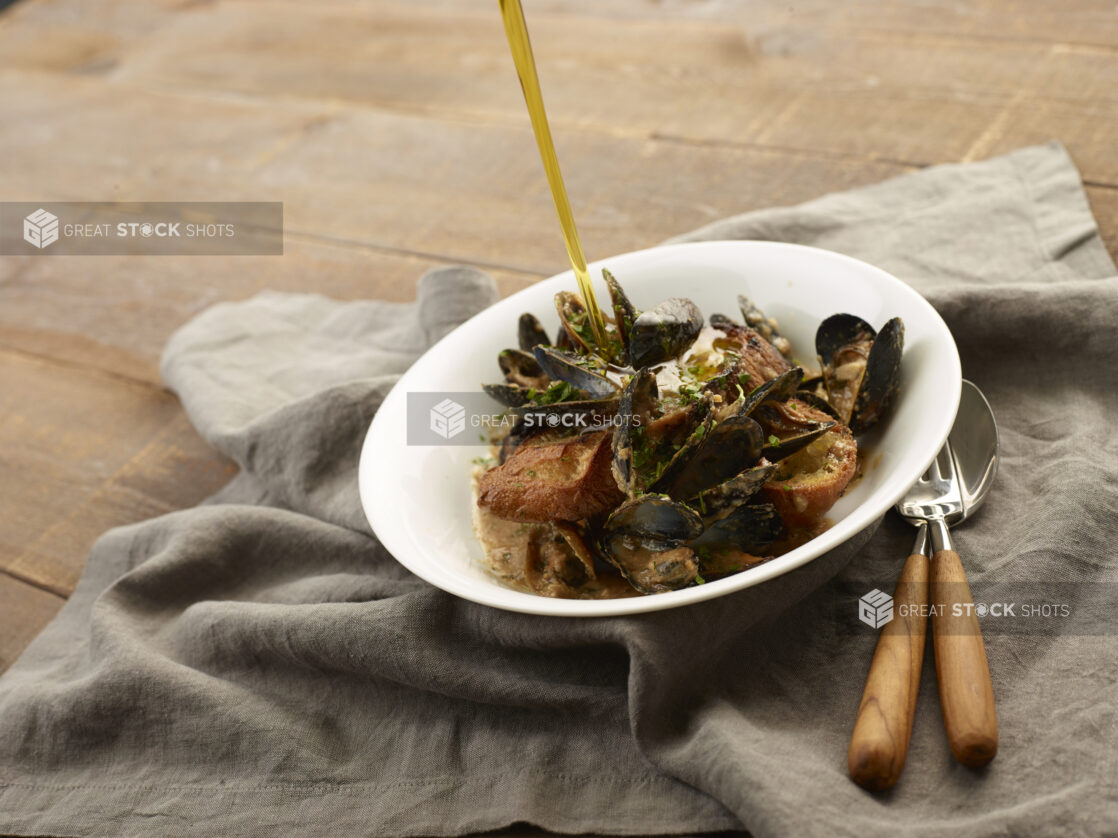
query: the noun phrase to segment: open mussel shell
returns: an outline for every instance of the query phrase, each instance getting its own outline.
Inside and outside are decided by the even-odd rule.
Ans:
[[[723,517],[708,524],[700,536],[691,541],[688,545],[695,551],[705,568],[708,563],[716,572],[724,570],[715,565],[718,552],[726,549],[755,556],[763,553],[782,536],[785,529],[776,508],[769,504],[749,504],[739,506]]]
[[[701,534],[704,525],[695,511],[666,497],[645,495],[625,502],[610,515],[603,527],[603,557],[611,564],[639,591],[646,594],[678,589],[691,584],[698,574],[698,565],[694,552],[683,544]]]
[[[701,313],[692,301],[684,298],[671,298],[640,314],[633,323],[629,338],[630,365],[637,368],[653,365],[678,357],[692,345],[702,328],[703,320]]]
[[[837,421],[831,421],[829,412],[808,411],[810,395],[797,392],[794,398],[783,401],[766,401],[757,407],[752,415],[764,432],[766,441],[762,454],[767,459],[774,462],[785,458],[806,446],[836,426]]]
[[[840,418],[856,434],[861,434],[875,424],[888,406],[897,390],[904,337],[904,327],[900,317],[889,320],[878,333],[864,320],[852,314],[836,314],[821,322],[816,334],[816,348],[822,368],[827,400],[836,410]]]
[[[586,357],[561,350],[554,347],[537,346],[534,351],[534,356],[540,368],[551,380],[564,381],[594,397],[604,397],[615,394],[619,389],[618,385],[603,375],[591,369],[590,362]]]
[[[519,347],[523,352],[531,353],[537,345],[550,345],[551,341],[537,318],[528,311],[520,316],[518,324],[518,335]]]
[[[621,361],[628,363],[630,336],[633,324],[639,315],[639,313],[630,301],[614,276],[604,268],[602,272],[611,300],[611,305],[618,335],[623,351],[624,356]]]
[[[742,415],[731,416],[711,426],[712,414],[688,439],[657,480],[649,487],[649,491],[665,493],[676,500],[688,501],[701,493],[730,479],[757,463],[761,455],[764,442],[764,435],[761,428],[752,418]]]
[[[620,489],[631,496],[633,490],[632,475],[633,443],[634,437],[649,421],[658,393],[655,375],[646,367],[631,376],[622,392],[618,410],[619,420],[615,428],[612,442],[613,470],[614,476]]]
[[[508,384],[483,384],[482,388],[485,393],[506,407],[518,407],[525,404],[528,400],[530,389]]]
[[[574,349],[579,352],[590,353],[594,351],[594,337],[588,313],[582,300],[577,294],[569,291],[561,291],[555,294],[554,300],[561,324],[561,330],[566,333]]]
[[[784,401],[796,394],[803,377],[803,370],[797,366],[775,377],[764,382],[749,392],[738,410],[739,415],[752,415],[759,405],[767,401]]]
[[[519,349],[505,349],[498,354],[498,361],[501,371],[505,374],[506,383],[528,389],[532,388],[543,389],[547,387],[549,383],[548,377],[534,355]]]
[[[706,517],[719,518],[728,510],[742,505],[751,499],[777,470],[776,464],[769,463],[755,466],[705,491],[699,496],[698,505],[701,513]]]

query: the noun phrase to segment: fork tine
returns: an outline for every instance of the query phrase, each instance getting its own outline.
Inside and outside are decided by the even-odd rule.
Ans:
[[[955,477],[955,472],[952,453],[949,442],[945,442],[944,446],[936,456],[935,464],[939,479],[944,482],[953,482]]]
[[[940,458],[941,458],[945,449],[941,448],[929,467],[928,472],[931,480],[937,483],[943,481],[943,474],[941,470]]]

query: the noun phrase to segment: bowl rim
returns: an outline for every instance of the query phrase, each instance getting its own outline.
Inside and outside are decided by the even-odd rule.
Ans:
[[[829,529],[794,550],[742,572],[713,582],[664,593],[617,599],[559,599],[522,592],[501,584],[495,577],[489,585],[469,585],[453,574],[440,575],[436,561],[434,570],[408,552],[421,547],[402,536],[399,527],[389,526],[390,510],[374,503],[375,476],[372,464],[377,441],[394,412],[406,409],[407,377],[431,357],[440,355],[451,336],[490,315],[491,305],[454,328],[419,357],[388,392],[374,416],[363,441],[358,468],[358,485],[361,505],[375,537],[396,561],[428,583],[468,601],[512,612],[555,617],[598,617],[630,615],[696,604],[757,585],[799,568],[855,537],[887,513],[908,490],[908,483],[870,503],[871,497],[859,504]],[[925,452],[920,469],[912,477],[913,481],[926,471],[949,436],[961,397],[962,378],[961,365],[955,340],[941,316],[921,294],[894,275],[862,260],[834,251],[807,245],[751,239],[673,243],[620,254],[595,261],[588,266],[595,273],[619,259],[697,250],[740,249],[781,249],[812,252],[813,257],[838,261],[877,275],[926,315],[930,324],[941,332],[951,350],[941,361],[949,366],[950,390],[941,395],[949,404],[951,421],[933,435],[924,435]],[[511,307],[516,300],[538,294],[538,284],[563,281],[574,287],[573,271],[566,270],[525,287],[493,304]]]

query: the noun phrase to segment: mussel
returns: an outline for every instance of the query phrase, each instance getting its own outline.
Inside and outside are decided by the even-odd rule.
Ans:
[[[629,337],[629,359],[632,366],[638,368],[658,364],[678,356],[684,352],[692,345],[702,329],[703,321],[701,313],[692,301],[683,298],[669,298],[648,311],[642,312],[634,321]]]
[[[589,315],[580,296],[570,291],[560,291],[554,297],[555,305],[561,322],[561,330],[565,332],[570,340],[573,347],[579,353],[594,353],[595,344],[592,326],[589,319]]]
[[[630,361],[629,349],[630,341],[630,335],[633,325],[639,314],[614,276],[608,270],[603,269],[602,274],[610,295],[614,321],[621,346],[622,356],[619,360],[628,365]]]
[[[727,511],[743,504],[750,500],[773,475],[778,467],[774,464],[765,462],[747,469],[735,476],[699,494],[696,501],[700,513],[704,516],[720,517]]]
[[[698,573],[698,565],[694,552],[684,544],[699,536],[704,528],[701,519],[695,511],[664,496],[646,495],[623,502],[604,523],[602,539],[603,556],[641,593],[654,593],[681,588],[693,583]]]
[[[550,345],[551,341],[537,318],[532,313],[526,312],[521,315],[518,324],[518,338],[520,350],[531,353],[537,345]]]
[[[741,565],[756,561],[784,533],[784,525],[775,508],[771,504],[739,505],[723,517],[707,525],[702,534],[687,544],[697,555],[703,573],[718,575],[741,569]]]
[[[631,376],[622,392],[618,412],[619,420],[615,428],[612,442],[613,472],[620,489],[628,495],[633,495],[633,481],[632,466],[634,437],[638,437],[651,422],[652,413],[658,393],[655,375],[646,367]]]
[[[878,333],[864,320],[852,314],[836,314],[821,322],[816,334],[816,349],[821,367],[827,401],[834,407],[843,423],[855,434],[863,433],[875,424],[887,408],[897,390],[904,339],[904,325],[899,317],[891,318]]]
[[[603,397],[615,394],[619,389],[618,385],[605,376],[589,357],[546,346],[537,346],[534,351],[534,357],[539,367],[551,380],[564,381],[594,397]]]
[[[527,352],[517,349],[506,349],[499,353],[498,360],[501,371],[505,374],[506,383],[527,389],[544,389],[549,385],[550,380],[534,356]]]
[[[649,487],[649,491],[665,493],[676,500],[687,501],[739,474],[756,463],[761,455],[764,437],[761,427],[750,417],[741,415],[731,416],[715,424],[711,413],[705,422],[699,425],[659,477]]]
[[[509,384],[482,384],[483,391],[498,402],[507,407],[517,407],[527,403],[531,389]]]

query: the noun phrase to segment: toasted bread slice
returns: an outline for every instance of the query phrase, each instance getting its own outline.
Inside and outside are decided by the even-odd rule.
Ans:
[[[845,425],[837,425],[809,445],[779,462],[777,470],[770,480],[761,490],[764,499],[775,507],[787,528],[811,528],[817,526],[841,495],[857,471],[857,444],[850,430]]]
[[[526,522],[579,521],[616,507],[624,498],[611,472],[611,432],[602,431],[559,440],[529,441],[522,445],[501,465],[490,469],[479,480],[478,503],[500,518]]]

